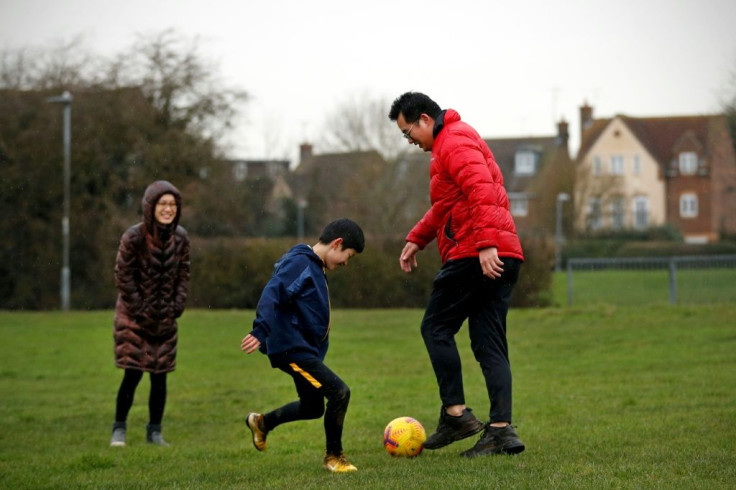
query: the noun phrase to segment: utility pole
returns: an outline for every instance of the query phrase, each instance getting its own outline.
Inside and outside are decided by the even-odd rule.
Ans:
[[[569,194],[563,192],[558,194],[556,200],[556,219],[555,242],[555,271],[557,272],[561,271],[561,249],[564,242],[564,236],[562,228],[562,214],[563,202],[568,201],[570,198]]]
[[[71,136],[71,108],[72,96],[68,91],[64,91],[62,95],[47,98],[47,102],[63,104],[63,181],[64,195],[62,225],[62,258],[63,263],[61,273],[61,305],[62,311],[68,311],[70,306],[70,247],[69,242],[70,226],[69,222],[70,210],[70,188],[71,166],[70,158]]]
[[[305,228],[304,223],[304,213],[305,209],[308,205],[306,199],[300,198],[297,202],[297,241],[300,242],[304,239]]]

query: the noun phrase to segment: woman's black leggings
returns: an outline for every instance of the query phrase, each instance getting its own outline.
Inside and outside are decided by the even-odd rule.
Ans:
[[[118,392],[115,419],[116,422],[125,422],[134,400],[135,391],[143,375],[143,371],[134,369],[125,369],[125,373],[120,387]],[[167,377],[167,373],[150,373],[150,377],[151,385],[149,399],[149,424],[156,425],[161,424],[165,408],[167,389],[166,381]]]

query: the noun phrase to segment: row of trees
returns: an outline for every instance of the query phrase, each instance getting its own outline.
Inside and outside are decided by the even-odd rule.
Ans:
[[[67,90],[73,94],[72,117],[71,245],[72,301],[73,308],[108,308],[116,298],[111,271],[120,234],[138,220],[143,189],[158,178],[173,181],[185,194],[184,223],[195,244],[192,294],[193,306],[251,307],[277,255],[295,238],[299,208],[295,197],[284,197],[277,203],[278,213],[271,207],[275,181],[266,177],[234,182],[217,137],[226,133],[249,97],[243,90],[226,86],[199,52],[199,42],[169,31],[140,39],[113,59],[89,55],[78,39],[56,49],[27,49],[0,52],[0,212],[0,309],[48,309],[58,307],[61,263],[62,173],[62,112],[46,100]],[[314,239],[330,212],[345,213],[362,223],[371,240],[360,276],[367,279],[356,288],[337,288],[336,305],[417,306],[431,282],[425,274],[436,269],[435,257],[429,254],[422,274],[396,280],[396,263],[405,232],[427,206],[426,162],[405,153],[408,147],[385,117],[390,102],[365,96],[346,101],[326,118],[321,144],[323,151],[355,151],[370,159],[370,151],[381,150],[382,170],[367,164],[337,196],[329,186],[313,185],[304,222],[307,239]],[[529,305],[544,304],[549,282],[550,246],[547,237],[523,237],[528,259],[517,303]],[[286,240],[266,242],[244,238],[289,236]],[[553,172],[543,180],[548,184],[562,177]],[[548,185],[536,190],[542,196],[555,186]],[[320,183],[330,175],[311,174]],[[736,121],[733,101],[730,120]]]
[[[198,39],[188,39],[170,30],[150,37],[140,37],[129,49],[109,59],[90,54],[79,39],[49,50],[32,48],[0,52],[0,207],[5,218],[0,222],[0,309],[55,309],[59,304],[63,200],[62,149],[62,110],[46,100],[67,90],[72,93],[71,259],[73,308],[109,308],[116,297],[111,273],[119,237],[126,228],[140,219],[140,199],[147,184],[158,179],[170,180],[182,190],[185,200],[183,223],[203,252],[218,249],[207,244],[207,239],[290,236],[290,242],[296,233],[298,208],[296,198],[287,197],[271,203],[275,181],[269,177],[234,181],[220,141],[249,99],[244,91],[226,86],[217,76],[217,70],[201,56]],[[332,188],[313,186],[304,223],[306,237],[315,237],[332,211],[357,218],[372,237],[388,238],[405,233],[408,222],[418,216],[396,216],[411,199],[426,203],[426,183],[406,175],[398,179],[389,167],[407,148],[386,118],[387,101],[364,102],[372,108],[362,112],[357,101],[344,101],[353,137],[343,141],[338,136],[345,132],[325,131],[321,145],[325,151],[357,151],[382,148],[385,168],[364,174],[356,169],[350,185],[342,189],[339,197]],[[341,126],[329,122],[340,114],[336,111],[326,118],[326,128]],[[195,267],[193,280],[205,272]],[[231,278],[211,278],[227,284]]]
[[[198,53],[196,40],[188,40],[170,31],[137,40],[129,49],[111,60],[87,55],[78,40],[51,50],[25,49],[0,53],[0,177],[2,185],[0,235],[0,308],[50,308],[58,306],[62,204],[62,115],[58,105],[49,104],[46,99],[67,90],[73,94],[72,113],[73,166],[71,184],[71,269],[73,273],[72,304],[79,309],[110,304],[111,288],[100,287],[100,278],[105,278],[105,286],[111,285],[111,267],[121,232],[139,219],[140,199],[147,184],[158,179],[169,179],[184,190],[197,180],[200,167],[219,158],[215,135],[231,124],[239,104],[247,100],[244,92],[221,85]]]
[[[722,103],[724,113],[728,121],[732,139],[732,140],[736,146],[736,61],[731,72],[729,83],[726,91],[726,95]]]

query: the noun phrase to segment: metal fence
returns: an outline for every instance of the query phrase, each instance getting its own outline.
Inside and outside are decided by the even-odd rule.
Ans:
[[[574,271],[629,270],[668,270],[669,304],[677,304],[678,270],[697,269],[736,269],[736,255],[715,255],[713,256],[687,256],[653,257],[615,258],[572,258],[567,260],[567,298],[569,307],[573,304],[573,282]],[[736,282],[729,285],[732,291],[736,291]]]

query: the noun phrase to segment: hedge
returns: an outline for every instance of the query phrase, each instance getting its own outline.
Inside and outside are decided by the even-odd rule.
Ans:
[[[262,288],[271,276],[275,261],[294,244],[292,239],[199,238],[194,236],[191,243],[192,268],[188,306],[202,308],[233,308],[252,309],[256,307]],[[399,269],[398,258],[404,244],[403,239],[372,239],[368,237],[365,251],[352,259],[348,267],[328,273],[332,306],[340,308],[424,308],[430,293],[433,279],[440,266],[439,255],[434,242],[417,255],[418,268],[408,275]],[[525,307],[548,306],[550,302],[552,251],[545,239],[523,238],[526,260],[512,300],[514,306]],[[304,243],[316,243],[317,238],[306,239]]]

